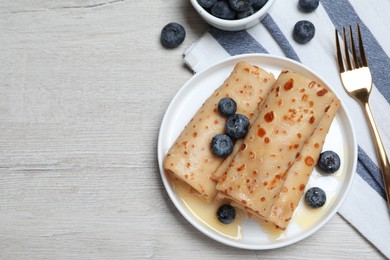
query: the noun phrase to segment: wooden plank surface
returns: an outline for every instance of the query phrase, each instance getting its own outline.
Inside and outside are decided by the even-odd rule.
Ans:
[[[208,27],[195,12],[188,1],[82,0],[45,1],[3,0],[0,4],[0,259],[238,259],[383,259],[382,255],[338,215],[314,235],[294,245],[277,250],[251,251],[232,248],[213,241],[193,228],[180,214],[169,199],[159,176],[156,153],[158,131],[165,110],[176,92],[193,75],[182,61],[183,51],[199,38]],[[159,41],[160,32],[165,23],[176,21],[184,25],[187,31],[185,42],[178,49],[168,50],[163,48]]]

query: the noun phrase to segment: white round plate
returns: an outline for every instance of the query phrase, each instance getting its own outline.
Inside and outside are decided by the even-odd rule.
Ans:
[[[323,176],[315,168],[310,178],[306,189],[315,186],[321,187],[327,194],[327,205],[318,212],[311,210],[301,201],[287,229],[278,237],[271,236],[254,220],[247,218],[242,226],[242,236],[239,240],[221,234],[210,228],[197,219],[183,204],[168,180],[162,166],[163,160],[169,149],[186,125],[203,103],[212,93],[230,74],[237,62],[242,60],[260,67],[274,74],[276,78],[283,69],[287,69],[297,72],[331,88],[328,84],[315,73],[303,65],[292,60],[271,55],[257,54],[247,54],[232,57],[214,65],[195,75],[180,89],[171,102],[165,114],[161,125],[158,142],[158,161],[162,180],[169,197],[180,212],[193,226],[206,235],[220,242],[234,247],[259,250],[283,247],[297,242],[311,235],[325,224],[337,211],[344,199],[350,187],[356,167],[357,157],[357,146],[350,118],[343,104],[342,104],[333,122],[326,138],[323,150],[334,150],[340,157],[343,163],[337,173],[330,176]]]

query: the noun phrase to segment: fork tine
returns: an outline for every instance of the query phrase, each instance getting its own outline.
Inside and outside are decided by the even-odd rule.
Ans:
[[[368,67],[368,64],[365,52],[363,43],[361,33],[359,24],[357,24],[358,37],[359,45],[360,54],[363,66]]]
[[[349,54],[348,47],[348,42],[347,40],[345,27],[343,27],[342,30],[343,34],[344,48],[346,63],[347,66],[347,70],[352,70],[352,68]]]
[[[359,61],[357,55],[356,51],[355,46],[353,35],[352,26],[349,26],[350,41],[351,47],[354,63],[354,67],[356,68],[360,68],[361,66]]]
[[[338,35],[338,31],[339,30],[335,29],[335,33],[336,47],[336,53],[339,69],[341,73],[345,71],[343,63],[341,51]]]

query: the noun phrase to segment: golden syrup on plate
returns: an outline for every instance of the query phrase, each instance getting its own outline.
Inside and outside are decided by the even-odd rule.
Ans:
[[[190,187],[186,184],[177,179],[173,178],[170,175],[168,178],[179,198],[185,207],[198,221],[202,223],[209,228],[222,235],[237,240],[242,238],[242,228],[241,223],[245,216],[241,210],[236,210],[236,215],[235,219],[232,223],[228,224],[223,224],[219,222],[216,216],[216,213],[219,207],[227,201],[215,201],[208,203],[195,191]]]
[[[171,176],[167,175],[169,181],[173,187],[179,199],[186,209],[200,222],[210,229],[218,233],[219,234],[232,239],[239,240],[243,238],[243,221],[247,219],[254,221],[259,225],[260,229],[264,231],[270,241],[274,241],[286,238],[289,229],[284,230],[277,227],[273,224],[252,215],[237,207],[235,207],[236,211],[236,219],[230,224],[223,224],[219,222],[216,216],[216,212],[220,206],[229,202],[225,200],[217,200],[212,202],[208,202],[203,198],[192,188],[178,179]],[[327,193],[327,202],[323,207],[316,209],[311,209],[302,201],[295,210],[293,217],[291,221],[298,225],[300,229],[307,230],[318,224],[325,214],[329,211],[329,207],[334,204],[335,194],[331,193],[332,194]]]
[[[302,229],[307,229],[311,228],[319,222],[324,216],[324,215],[328,213],[329,209],[330,206],[333,205],[333,201],[335,198],[335,194],[331,194],[327,193],[327,199],[325,205],[320,208],[315,209],[311,208],[304,203],[300,203],[295,212],[292,221],[293,221],[299,225]]]
[[[269,240],[273,241],[285,238],[286,233],[284,229],[279,228],[273,224],[264,220],[258,219],[254,220],[257,221],[261,229],[265,231],[263,232],[266,232]]]

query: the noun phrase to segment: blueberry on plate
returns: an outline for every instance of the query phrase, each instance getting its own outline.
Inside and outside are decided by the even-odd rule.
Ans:
[[[217,1],[218,0],[197,0],[197,1],[199,4],[200,5],[204,8],[209,8],[213,6]]]
[[[234,19],[236,15],[236,11],[232,10],[227,2],[222,1],[218,1],[212,6],[211,10],[211,14],[216,17],[223,19],[229,20],[233,20]]]
[[[171,22],[164,26],[161,32],[161,41],[162,45],[168,48],[174,48],[178,46],[184,41],[186,34],[185,30],[183,26],[177,23],[173,22]]]
[[[211,149],[213,153],[214,154],[220,157],[225,157],[231,154],[233,150],[233,141],[228,135],[222,134],[218,134],[214,136],[211,141]]]
[[[296,42],[303,44],[308,42],[314,37],[315,33],[315,28],[313,24],[309,21],[305,20],[301,20],[296,23],[293,30],[293,37]]]
[[[306,13],[312,12],[317,9],[317,8],[319,5],[319,0],[299,0],[298,4],[299,8],[304,12],[308,12]]]
[[[217,219],[223,224],[229,224],[233,222],[235,218],[236,214],[235,208],[228,204],[222,204],[218,209],[216,213]]]
[[[218,102],[218,110],[221,115],[228,117],[236,113],[237,109],[237,105],[235,101],[231,98],[227,97],[223,98]]]
[[[253,7],[255,11],[257,11],[261,9],[268,1],[269,0],[251,0],[252,7]]]
[[[241,12],[249,10],[249,9],[251,5],[251,0],[228,0],[229,5],[232,10],[236,11]]]
[[[332,151],[325,151],[320,154],[319,159],[317,164],[319,169],[320,169],[325,173],[329,174],[334,173],[340,168],[341,162],[340,158],[337,153],[336,153]]]
[[[232,139],[236,139],[243,138],[246,134],[248,130],[250,123],[249,119],[244,115],[240,114],[234,114],[228,118],[226,122],[225,127],[226,134],[232,138]]]
[[[255,13],[255,11],[253,7],[251,5],[250,7],[247,11],[237,12],[236,18],[238,19],[242,19],[250,16]]]
[[[319,208],[323,206],[325,204],[326,200],[326,195],[324,191],[321,188],[317,187],[313,187],[309,189],[308,189],[305,194],[305,201],[308,206],[312,208]]]

